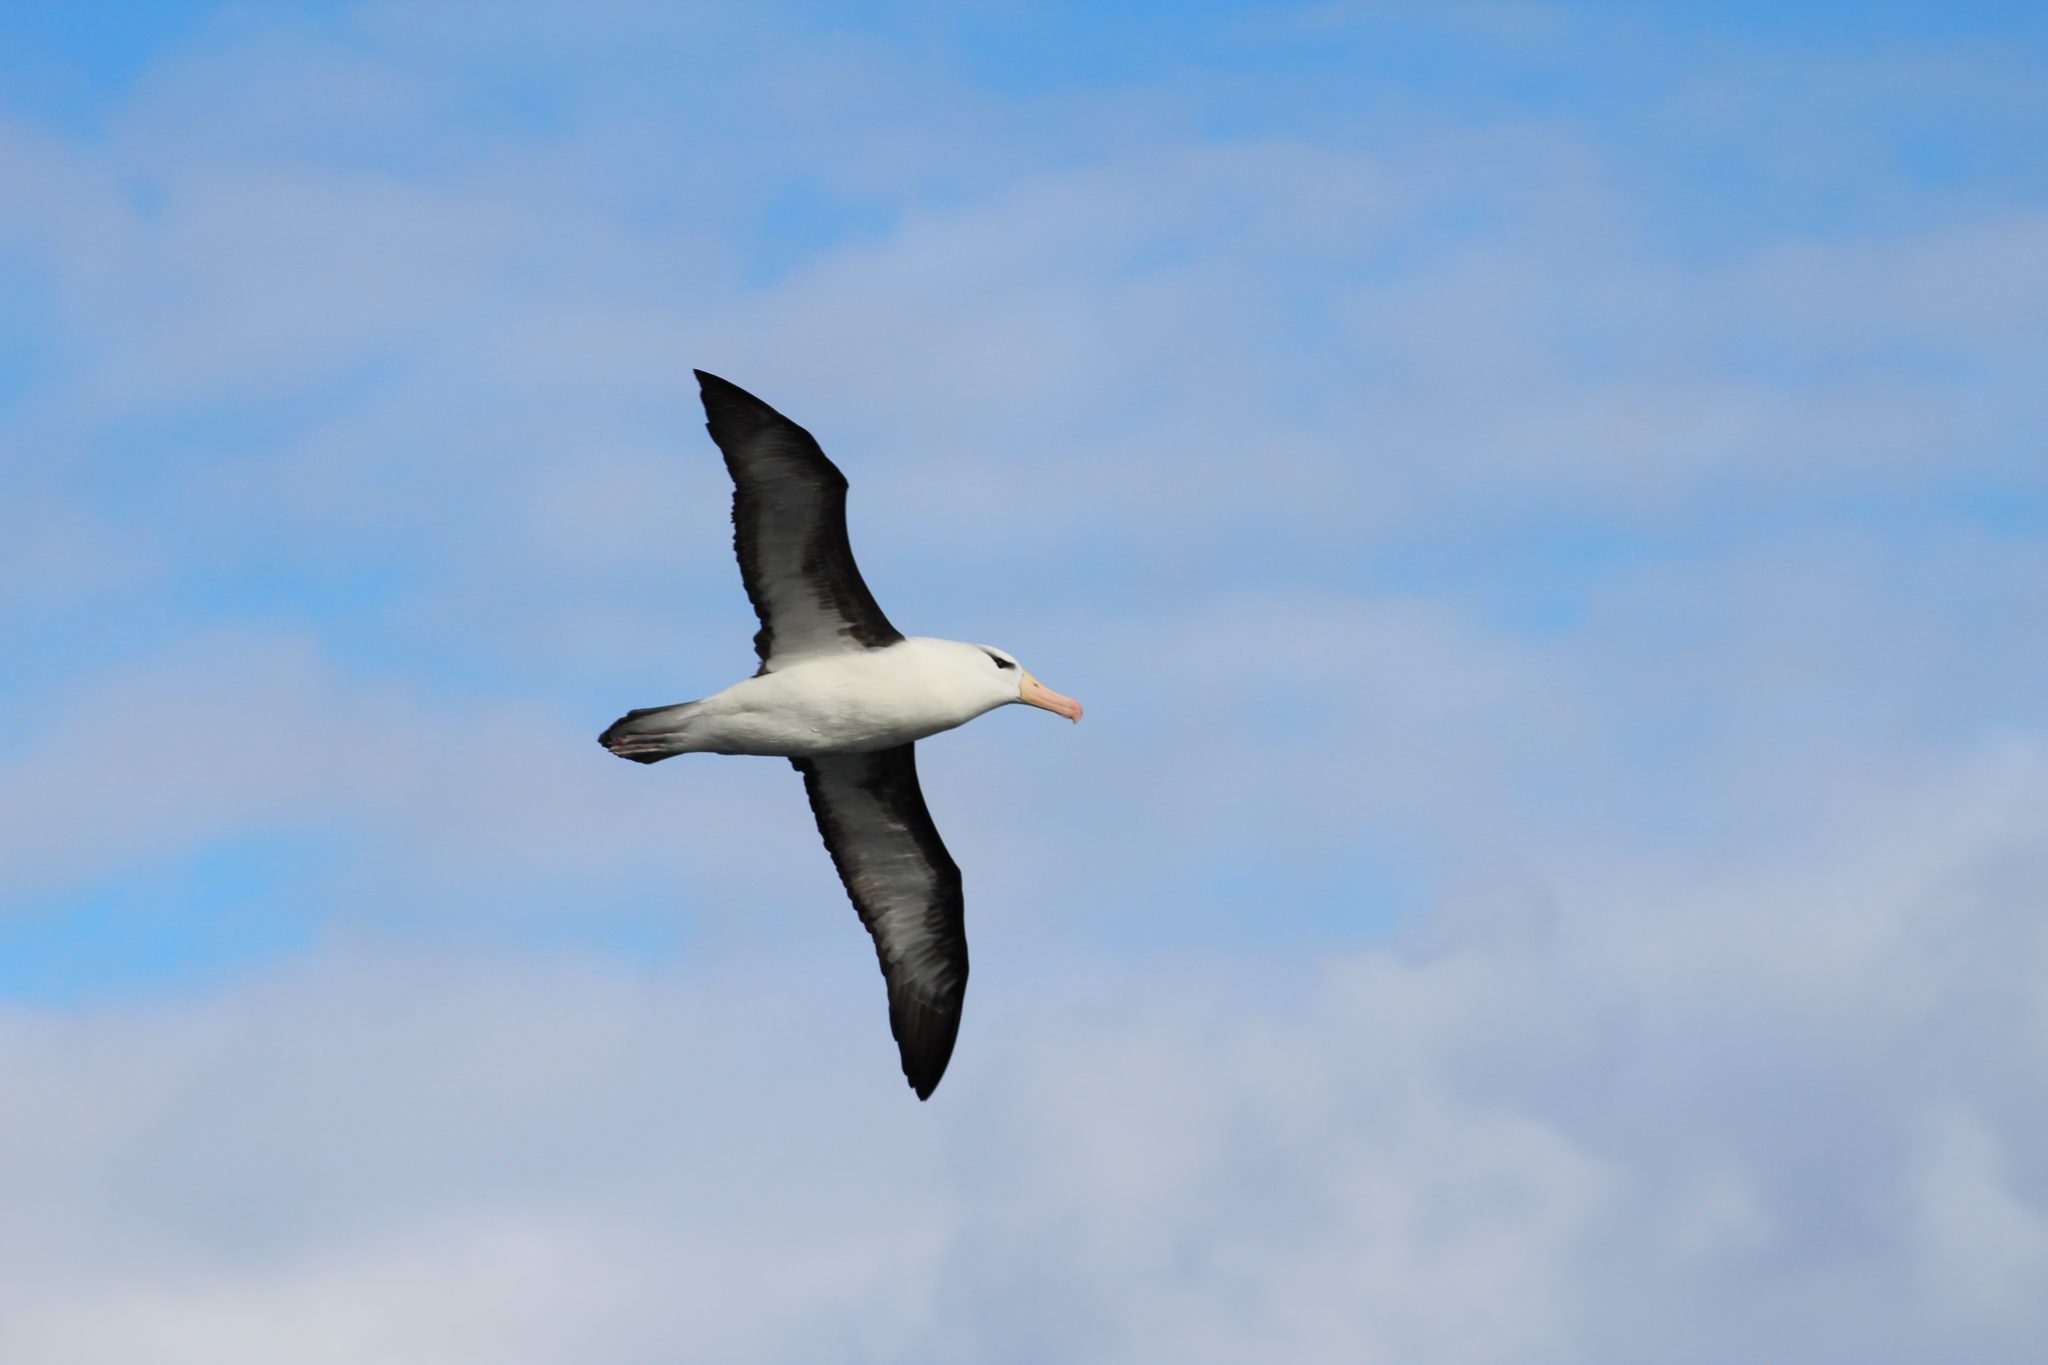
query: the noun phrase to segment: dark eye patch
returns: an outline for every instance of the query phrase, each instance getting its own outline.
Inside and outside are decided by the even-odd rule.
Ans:
[[[1012,669],[1016,667],[1015,663],[997,656],[991,652],[985,651],[996,664],[999,669]]]

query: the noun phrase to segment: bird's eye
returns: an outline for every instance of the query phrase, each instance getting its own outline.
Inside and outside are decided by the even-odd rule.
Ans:
[[[1017,666],[1012,662],[990,653],[989,656],[999,669],[1011,669]]]

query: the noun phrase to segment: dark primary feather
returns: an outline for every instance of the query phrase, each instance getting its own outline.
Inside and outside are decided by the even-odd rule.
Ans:
[[[788,658],[854,649],[884,647],[904,639],[883,614],[861,576],[851,551],[845,520],[847,481],[806,431],[751,394],[713,375],[697,370],[708,430],[723,454],[734,483],[735,547],[746,592],[762,625],[754,642],[764,673]]]
[[[921,1100],[929,1097],[944,1073],[957,1038],[968,971],[961,876],[930,818],[917,778],[913,744],[874,753],[820,755],[790,760],[803,777],[818,827],[846,889],[873,938],[888,988],[891,1024],[907,1079]]]

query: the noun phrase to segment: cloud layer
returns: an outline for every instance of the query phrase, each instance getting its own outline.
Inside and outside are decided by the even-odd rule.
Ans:
[[[896,1094],[866,979],[786,969],[638,974],[562,961],[340,954],[192,1005],[9,1017],[0,1026],[14,1115],[4,1140],[10,1222],[0,1252],[19,1297],[0,1334],[12,1358],[209,1360],[718,1359],[1235,1360],[1722,1360],[1731,1354],[1811,1360],[2024,1359],[2043,1329],[2048,1247],[2040,1096],[2016,1080],[2048,1063],[2048,940],[2026,912],[2048,882],[2048,758],[2017,747],[1903,793],[1825,847],[1774,860],[1590,865],[1553,884],[1499,883],[1463,892],[1405,942],[1323,956],[1312,977],[1274,989],[1235,963],[1028,975],[996,957],[942,1105],[909,1106]]]

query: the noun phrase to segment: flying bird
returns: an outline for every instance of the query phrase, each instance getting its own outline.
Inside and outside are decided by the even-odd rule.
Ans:
[[[926,808],[916,773],[915,743],[1011,702],[1037,706],[1078,723],[1082,705],[1042,685],[1007,652],[989,646],[903,635],[885,617],[855,565],[844,518],[848,482],[806,430],[730,382],[697,370],[708,427],[734,481],[735,548],[744,586],[761,625],[753,643],[760,662],[756,674],[706,699],[630,711],[599,736],[609,752],[644,764],[698,752],[786,757],[801,775],[818,828],[853,905],[873,938],[888,991],[891,1026],[906,1079],[922,1101],[932,1095],[955,1048],[968,972],[961,877]]]

